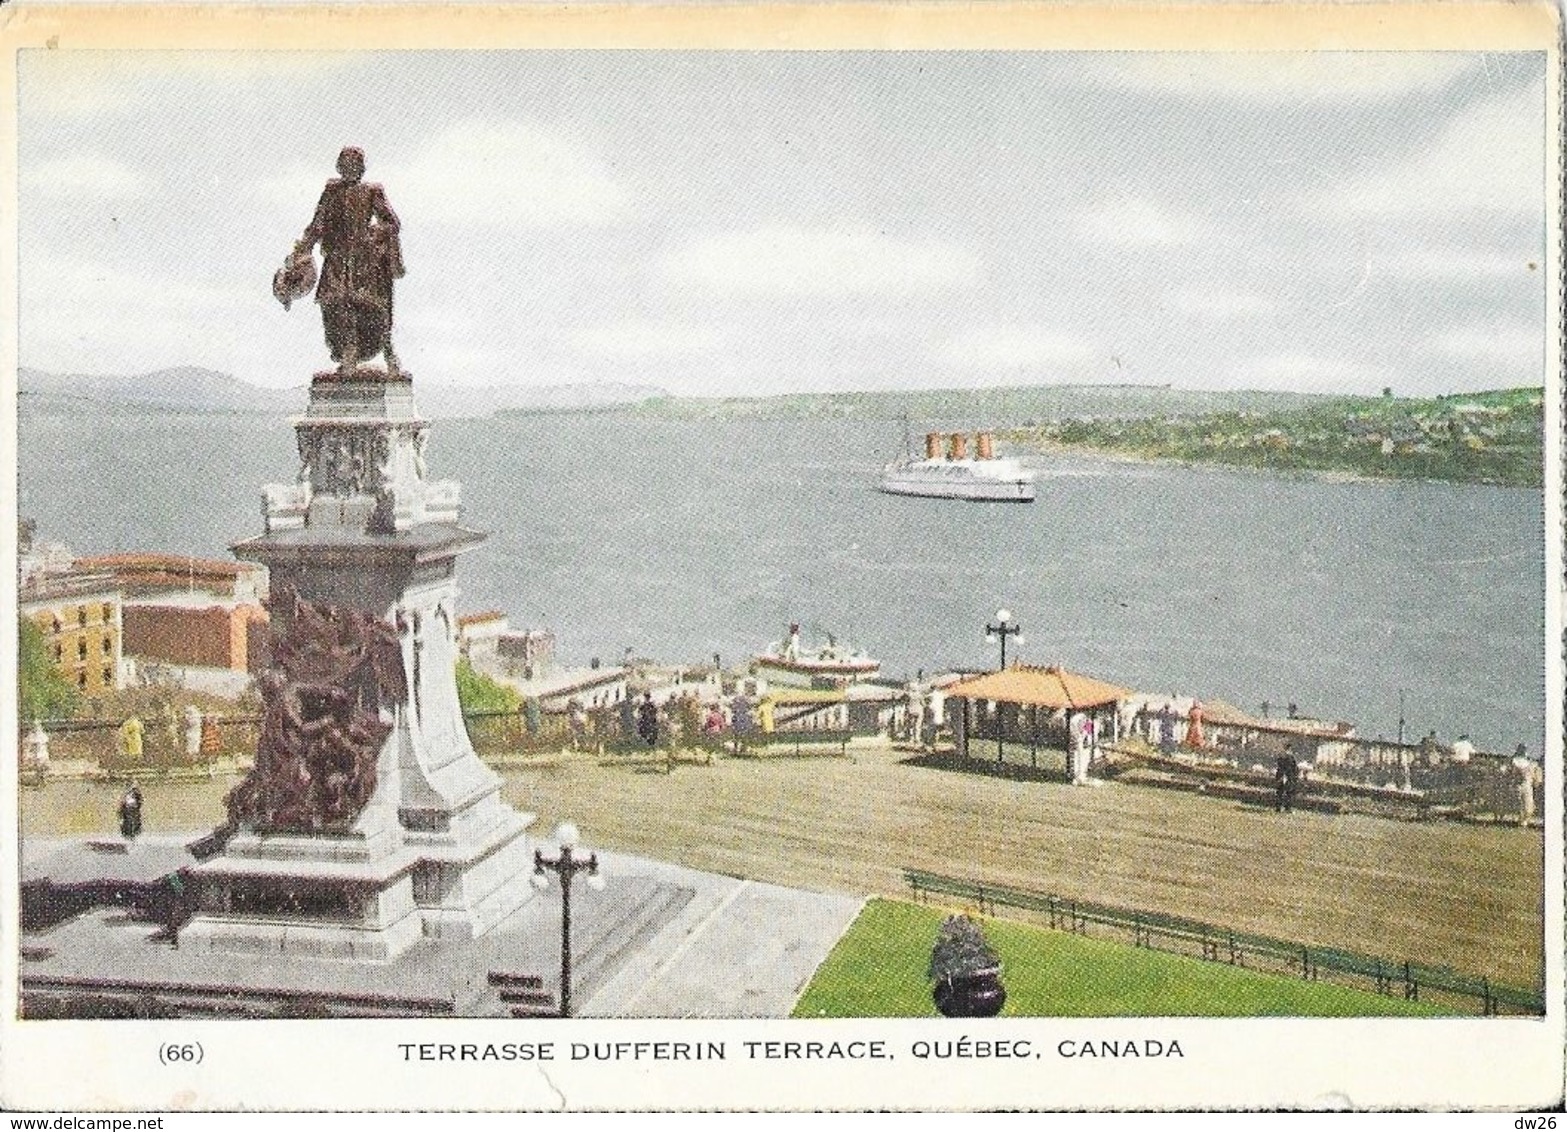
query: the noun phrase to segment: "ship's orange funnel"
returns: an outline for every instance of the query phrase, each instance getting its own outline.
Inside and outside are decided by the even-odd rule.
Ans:
[[[941,454],[942,440],[942,434],[938,432],[926,433],[925,444],[926,459],[939,459]]]
[[[948,458],[952,460],[967,460],[967,435],[962,433],[955,433],[950,436]]]
[[[977,458],[981,460],[990,460],[994,458],[992,433],[982,432],[976,435]]]

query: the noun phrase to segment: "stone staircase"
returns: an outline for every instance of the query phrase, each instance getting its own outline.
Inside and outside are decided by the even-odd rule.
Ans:
[[[696,896],[691,888],[655,885],[650,887],[603,931],[574,953],[574,996],[582,1003],[633,953],[645,945]]]
[[[631,898],[602,909],[581,908],[574,900],[573,1000],[582,1004],[634,954],[662,931],[696,895],[693,889],[662,884],[643,885]],[[473,1002],[464,1003],[460,1012],[466,1016],[529,1018],[559,1016],[559,918],[553,915],[537,926],[536,948],[523,960],[531,971],[492,967]]]

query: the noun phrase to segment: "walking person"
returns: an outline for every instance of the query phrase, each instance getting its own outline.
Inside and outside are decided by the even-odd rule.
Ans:
[[[33,729],[24,740],[23,764],[30,772],[29,778],[33,784],[41,787],[47,782],[49,766],[49,738],[40,721],[35,719]]]
[[[662,715],[662,733],[664,741],[666,774],[672,774],[678,753],[684,740],[685,730],[683,723],[681,705],[677,700],[666,701]]]
[[[217,716],[207,713],[202,716],[199,746],[200,756],[210,764],[223,754],[223,740]]]
[[[613,725],[613,711],[607,703],[596,703],[588,712],[592,743],[598,755],[603,756],[612,737]]]
[[[1173,753],[1175,746],[1175,724],[1176,714],[1172,705],[1167,703],[1160,710],[1157,716],[1158,726],[1158,741],[1161,752],[1167,755]]]
[[[198,706],[191,704],[185,710],[184,750],[187,760],[194,764],[200,760],[201,753],[203,714]]]
[[[751,705],[749,700],[743,693],[736,696],[731,703],[731,723],[733,738],[733,749],[735,754],[741,754],[747,747],[748,737],[752,727]]]
[[[142,818],[143,798],[138,786],[133,782],[122,797],[118,809],[118,814],[121,836],[128,840],[136,838],[142,832]]]
[[[132,715],[123,722],[118,731],[119,748],[121,754],[127,762],[139,762],[143,754],[144,726],[138,717]]]
[[[1277,758],[1275,774],[1275,812],[1291,812],[1294,798],[1298,785],[1299,773],[1299,765],[1292,748],[1288,748]]]
[[[643,701],[637,708],[637,733],[647,747],[651,748],[657,745],[659,731],[658,709],[653,701],[651,692],[645,692]]]
[[[629,743],[638,734],[637,703],[632,692],[628,689],[625,695],[618,703],[620,741]]]
[[[587,721],[586,712],[581,702],[575,696],[568,701],[567,708],[568,723],[570,730],[571,748],[574,752],[582,750],[586,739]]]

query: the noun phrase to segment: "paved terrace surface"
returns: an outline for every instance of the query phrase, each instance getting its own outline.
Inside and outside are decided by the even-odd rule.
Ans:
[[[573,888],[574,1014],[601,1017],[786,1017],[818,966],[857,914],[864,900],[746,881],[625,854],[600,852],[599,859],[606,886],[600,893],[579,884]],[[537,894],[510,918],[478,940],[456,943],[421,942],[390,963],[374,963],[199,954],[173,946],[158,934],[158,925],[129,917],[122,908],[97,908],[46,930],[24,934],[23,984],[54,980],[111,985],[127,997],[149,992],[206,1000],[217,987],[266,1010],[318,996],[362,1002],[368,1012],[505,1016],[509,1010],[487,978],[492,970],[541,978],[543,989],[558,1002],[560,917],[559,882],[552,876],[550,889]],[[182,847],[196,835],[142,837],[126,854],[97,851],[85,841],[24,842],[24,875],[82,878],[145,877],[184,856]]]

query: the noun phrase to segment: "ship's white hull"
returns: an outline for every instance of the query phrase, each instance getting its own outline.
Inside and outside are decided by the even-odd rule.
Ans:
[[[1036,500],[1033,475],[1014,466],[1001,475],[993,474],[1003,469],[993,467],[1001,461],[987,461],[986,475],[977,473],[969,461],[925,461],[890,465],[885,469],[878,486],[885,493],[929,498],[958,499],[967,501],[1028,503]]]
[[[879,662],[871,661],[853,664],[836,664],[821,662],[799,662],[777,657],[759,656],[754,659],[754,674],[774,683],[803,688],[810,688],[824,682],[837,685],[859,682],[876,676],[881,668]]]

